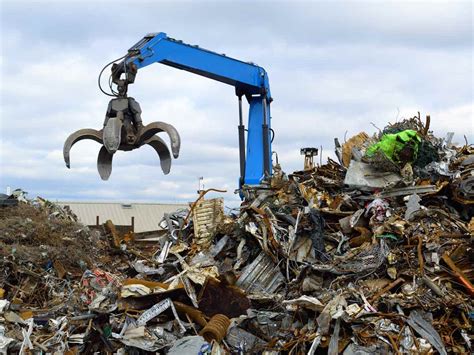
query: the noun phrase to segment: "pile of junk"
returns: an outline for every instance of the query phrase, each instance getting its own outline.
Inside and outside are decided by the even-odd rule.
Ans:
[[[0,354],[65,354],[94,353],[138,354],[157,353],[180,354],[397,354],[472,353],[474,307],[474,252],[474,147],[466,141],[464,145],[452,143],[452,133],[440,140],[429,130],[430,119],[418,116],[391,124],[372,136],[362,132],[342,143],[335,138],[336,156],[325,164],[312,164],[315,149],[305,150],[308,160],[304,170],[286,175],[277,164],[271,179],[259,187],[244,187],[245,200],[236,213],[225,213],[223,198],[206,198],[206,190],[186,209],[165,215],[161,221],[162,233],[142,236],[119,232],[112,220],[95,229],[80,224],[73,212],[41,198],[4,204],[0,212]]]

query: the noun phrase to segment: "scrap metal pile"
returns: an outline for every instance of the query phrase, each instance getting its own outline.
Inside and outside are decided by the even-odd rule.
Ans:
[[[205,199],[204,194],[186,210],[167,215],[162,220],[163,233],[147,236],[118,233],[109,220],[101,231],[92,231],[76,222],[73,215],[43,200],[2,208],[0,243],[0,353],[104,353],[135,354],[153,352],[176,354],[262,353],[269,354],[324,354],[471,353],[473,305],[474,165],[474,148],[468,145],[456,146],[448,139],[435,138],[429,130],[429,118],[423,123],[419,115],[387,127],[372,137],[363,132],[341,144],[336,139],[336,152],[339,162],[329,159],[327,164],[286,175],[276,165],[273,178],[265,186],[245,188],[246,199],[237,215],[224,215],[223,199]]]

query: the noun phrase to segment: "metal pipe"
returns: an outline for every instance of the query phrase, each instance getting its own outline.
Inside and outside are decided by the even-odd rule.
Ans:
[[[263,106],[263,122],[262,126],[263,136],[263,155],[264,171],[264,175],[269,177],[270,173],[270,168],[269,145],[269,128],[267,120],[267,101],[265,96],[263,96],[262,104]]]
[[[239,124],[238,128],[239,142],[239,149],[240,171],[240,186],[241,188],[244,183],[245,175],[245,159],[246,161],[245,154],[245,126],[243,125],[242,102],[242,96],[238,96],[239,108]]]

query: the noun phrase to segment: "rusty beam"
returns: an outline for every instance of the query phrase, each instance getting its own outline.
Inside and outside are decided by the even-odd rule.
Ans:
[[[463,285],[469,292],[471,296],[474,296],[474,286],[466,276],[462,270],[458,267],[457,266],[447,253],[444,253],[442,257],[443,260],[449,267],[454,273]]]

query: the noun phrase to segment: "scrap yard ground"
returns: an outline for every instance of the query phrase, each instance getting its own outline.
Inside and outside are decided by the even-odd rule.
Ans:
[[[165,230],[160,236],[118,232],[111,220],[93,231],[79,223],[71,210],[42,199],[18,201],[13,196],[8,199],[18,205],[1,208],[0,225],[0,315],[0,350],[4,353],[117,353],[222,354],[226,353],[299,354],[328,354],[469,353],[471,348],[474,292],[473,277],[474,197],[473,193],[474,149],[468,143],[456,146],[447,139],[436,138],[429,130],[429,119],[423,120],[418,116],[388,125],[382,131],[370,136],[363,132],[336,146],[337,159],[287,175],[277,166],[273,178],[265,185],[246,189],[246,198],[237,214],[224,214],[222,199],[207,199],[205,193],[187,208],[165,215],[160,224]]]

